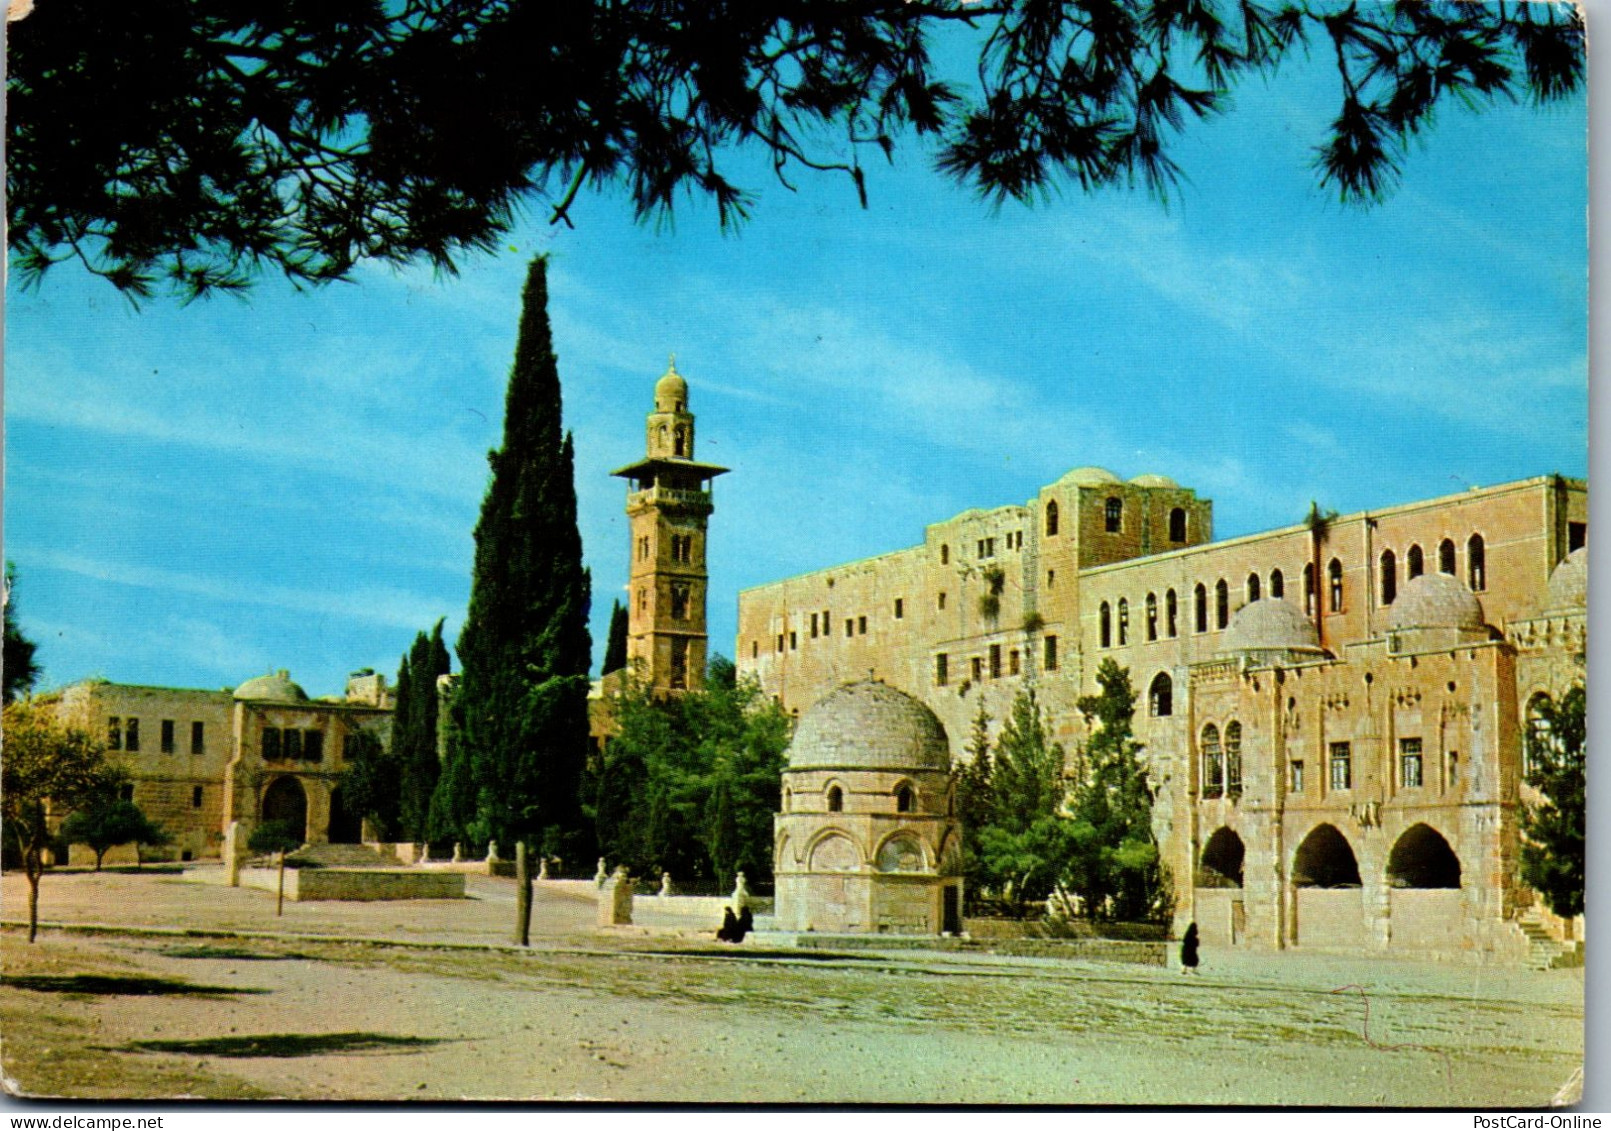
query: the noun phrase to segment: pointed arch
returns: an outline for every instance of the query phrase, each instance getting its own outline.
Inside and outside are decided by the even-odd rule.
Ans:
[[[1473,533],[1468,540],[1467,551],[1468,586],[1474,592],[1483,592],[1486,587],[1485,543],[1481,534]]]
[[[1439,572],[1451,576],[1457,575],[1456,549],[1454,543],[1451,539],[1445,538],[1439,543],[1438,554]]]
[[[1425,823],[1417,823],[1403,833],[1393,845],[1387,864],[1385,877],[1392,888],[1459,888],[1461,884],[1461,867],[1458,857],[1442,834]]]
[[[1245,845],[1237,832],[1223,825],[1214,832],[1205,845],[1199,863],[1195,886],[1213,888],[1243,888]]]
[[[1293,857],[1292,874],[1294,886],[1327,888],[1356,887],[1361,883],[1356,856],[1347,838],[1329,823],[1321,823],[1308,833],[1298,847]]]
[[[1253,572],[1248,575],[1245,585],[1246,602],[1250,604],[1261,599],[1261,580],[1258,572]]]
[[[1424,571],[1424,558],[1422,548],[1417,544],[1412,544],[1406,555],[1406,579],[1411,580],[1422,575]]]
[[[1056,500],[1049,500],[1046,505],[1044,514],[1045,530],[1045,536],[1050,537],[1057,536],[1059,532],[1059,509]]]
[[[1269,595],[1271,599],[1284,599],[1284,577],[1282,569],[1276,568],[1271,571],[1269,579]]]
[[[1154,717],[1168,717],[1172,715],[1172,679],[1167,672],[1158,672],[1149,686],[1149,714]]]

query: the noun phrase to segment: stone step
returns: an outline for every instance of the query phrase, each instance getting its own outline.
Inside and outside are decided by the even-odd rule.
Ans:
[[[291,854],[288,859],[299,863],[312,864],[324,867],[358,868],[398,867],[400,863],[393,858],[385,857],[370,847],[360,844],[323,844],[307,846]]]

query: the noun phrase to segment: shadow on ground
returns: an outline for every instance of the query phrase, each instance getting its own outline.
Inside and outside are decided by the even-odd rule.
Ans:
[[[254,961],[277,961],[311,957],[294,953],[266,953],[243,948],[226,946],[196,945],[161,949],[158,953],[166,957],[186,959],[220,959]]]
[[[201,996],[205,997],[271,993],[266,989],[206,985],[158,977],[91,975],[54,976],[50,975],[12,975],[0,977],[0,985],[45,993],[135,996]]]
[[[168,1053],[187,1055],[208,1055],[229,1058],[289,1058],[358,1052],[411,1051],[445,1043],[441,1039],[362,1032],[321,1034],[274,1034],[182,1040],[151,1040],[130,1042],[117,1051]]]

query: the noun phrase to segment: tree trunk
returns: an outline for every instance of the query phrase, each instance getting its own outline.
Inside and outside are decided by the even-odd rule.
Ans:
[[[106,850],[105,848],[96,850],[95,871],[98,872],[102,870],[103,857]]]
[[[522,947],[529,946],[532,891],[532,885],[527,844],[523,841],[518,841],[516,847],[516,911],[517,919],[515,933],[515,942]]]
[[[29,920],[28,943],[34,943],[37,934],[39,885],[42,873],[42,867],[38,848],[30,848],[25,854],[25,870],[29,886]]]

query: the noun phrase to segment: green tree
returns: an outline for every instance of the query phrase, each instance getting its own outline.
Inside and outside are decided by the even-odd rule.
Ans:
[[[489,251],[536,200],[565,223],[580,190],[623,188],[640,216],[663,216],[682,194],[712,200],[724,226],[747,215],[754,197],[729,176],[733,161],[758,155],[786,186],[802,171],[840,174],[865,199],[863,155],[889,160],[910,135],[938,141],[938,168],[996,201],[1139,183],[1162,196],[1180,175],[1169,149],[1187,122],[1227,108],[1239,83],[1277,78],[1291,55],[1313,53],[1337,67],[1339,110],[1313,158],[1320,181],[1350,201],[1381,197],[1440,108],[1525,96],[1544,104],[1578,92],[1585,68],[1581,14],[1567,3],[1360,3],[1348,0],[876,0],[802,5],[791,0],[677,0],[541,3],[531,0],[325,0],[265,6],[217,0],[147,0],[137,5],[52,0],[9,29],[7,175],[10,247],[24,282],[71,257],[136,298],[165,283],[183,297],[244,286],[265,267],[304,285],[348,277],[361,258],[400,263],[420,256],[447,272],[466,251]]]
[[[985,868],[983,851],[980,841],[983,830],[992,821],[992,760],[989,727],[992,720],[981,695],[966,747],[967,759],[962,765],[953,769],[958,818],[962,825],[963,867],[966,894],[971,901],[977,901],[991,883],[992,878]]]
[[[340,787],[344,804],[353,812],[372,821],[382,841],[394,839],[398,832],[399,778],[396,760],[377,736],[367,731],[355,730],[347,735],[344,745],[344,756],[347,766],[342,776]]]
[[[8,705],[32,689],[41,671],[35,657],[37,644],[24,636],[17,622],[15,563],[7,561],[5,565],[4,584],[4,599],[3,654],[0,654],[0,666],[3,670],[3,702]]]
[[[1070,825],[1059,815],[1067,792],[1062,781],[1064,754],[1062,747],[1050,739],[1035,691],[1028,688],[1017,695],[995,745],[989,780],[988,820],[978,833],[982,870],[990,885],[1021,905],[1048,897],[1060,879],[1069,853]]]
[[[451,661],[443,636],[443,620],[437,621],[430,634],[418,633],[411,649],[400,665],[390,753],[397,773],[397,798],[396,821],[401,833],[410,841],[421,841],[427,838],[431,799],[442,770],[438,751],[440,702],[438,678],[451,673]]]
[[[613,604],[601,674],[608,674],[625,668],[627,664],[628,640],[628,611],[617,599]]]
[[[773,818],[779,808],[782,770],[792,722],[752,679],[739,679],[731,661],[717,655],[710,660],[705,689],[658,699],[636,679],[611,704],[617,728],[589,775],[590,812],[601,852],[640,874],[654,875],[663,869],[685,880],[712,880],[725,889],[742,870],[752,882],[766,882],[772,875]]]
[[[50,709],[18,701],[4,707],[4,757],[0,761],[0,820],[22,853],[29,890],[29,942],[34,942],[37,932],[39,888],[44,867],[43,851],[51,843],[50,812],[93,807],[109,797],[115,797],[125,775],[106,761],[103,744],[87,731],[60,723]]]
[[[1521,878],[1541,894],[1552,912],[1567,919],[1583,913],[1585,904],[1586,757],[1585,690],[1579,685],[1566,693],[1558,704],[1544,699],[1539,705],[1539,725],[1531,728],[1526,737],[1529,767],[1526,779],[1542,796],[1540,802],[1526,807],[1522,815]]]
[[[137,853],[142,846],[157,847],[171,843],[171,838],[161,826],[150,821],[134,802],[108,794],[71,813],[61,825],[59,836],[62,841],[87,845],[95,853],[95,870],[100,871],[105,853],[114,847],[125,844],[135,844]]]
[[[1158,918],[1168,914],[1168,894],[1151,823],[1152,794],[1146,769],[1138,758],[1143,746],[1134,741],[1132,727],[1136,697],[1127,669],[1106,658],[1096,672],[1100,694],[1080,698],[1079,708],[1093,728],[1086,746],[1084,776],[1075,789],[1072,811],[1071,852],[1067,872],[1068,886],[1081,896],[1088,914],[1126,920]]]
[[[475,531],[476,551],[469,610],[457,644],[462,673],[457,693],[456,746],[448,750],[448,760],[466,760],[475,799],[470,809],[459,767],[443,772],[452,782],[443,809],[432,808],[455,839],[482,845],[494,839],[509,847],[519,838],[536,843],[543,853],[573,852],[582,827],[579,788],[589,740],[587,705],[592,650],[587,625],[591,589],[576,521],[573,438],[562,430],[561,387],[548,321],[545,259],[536,258],[527,276],[518,340],[506,398],[503,446],[489,455],[491,478]]]

